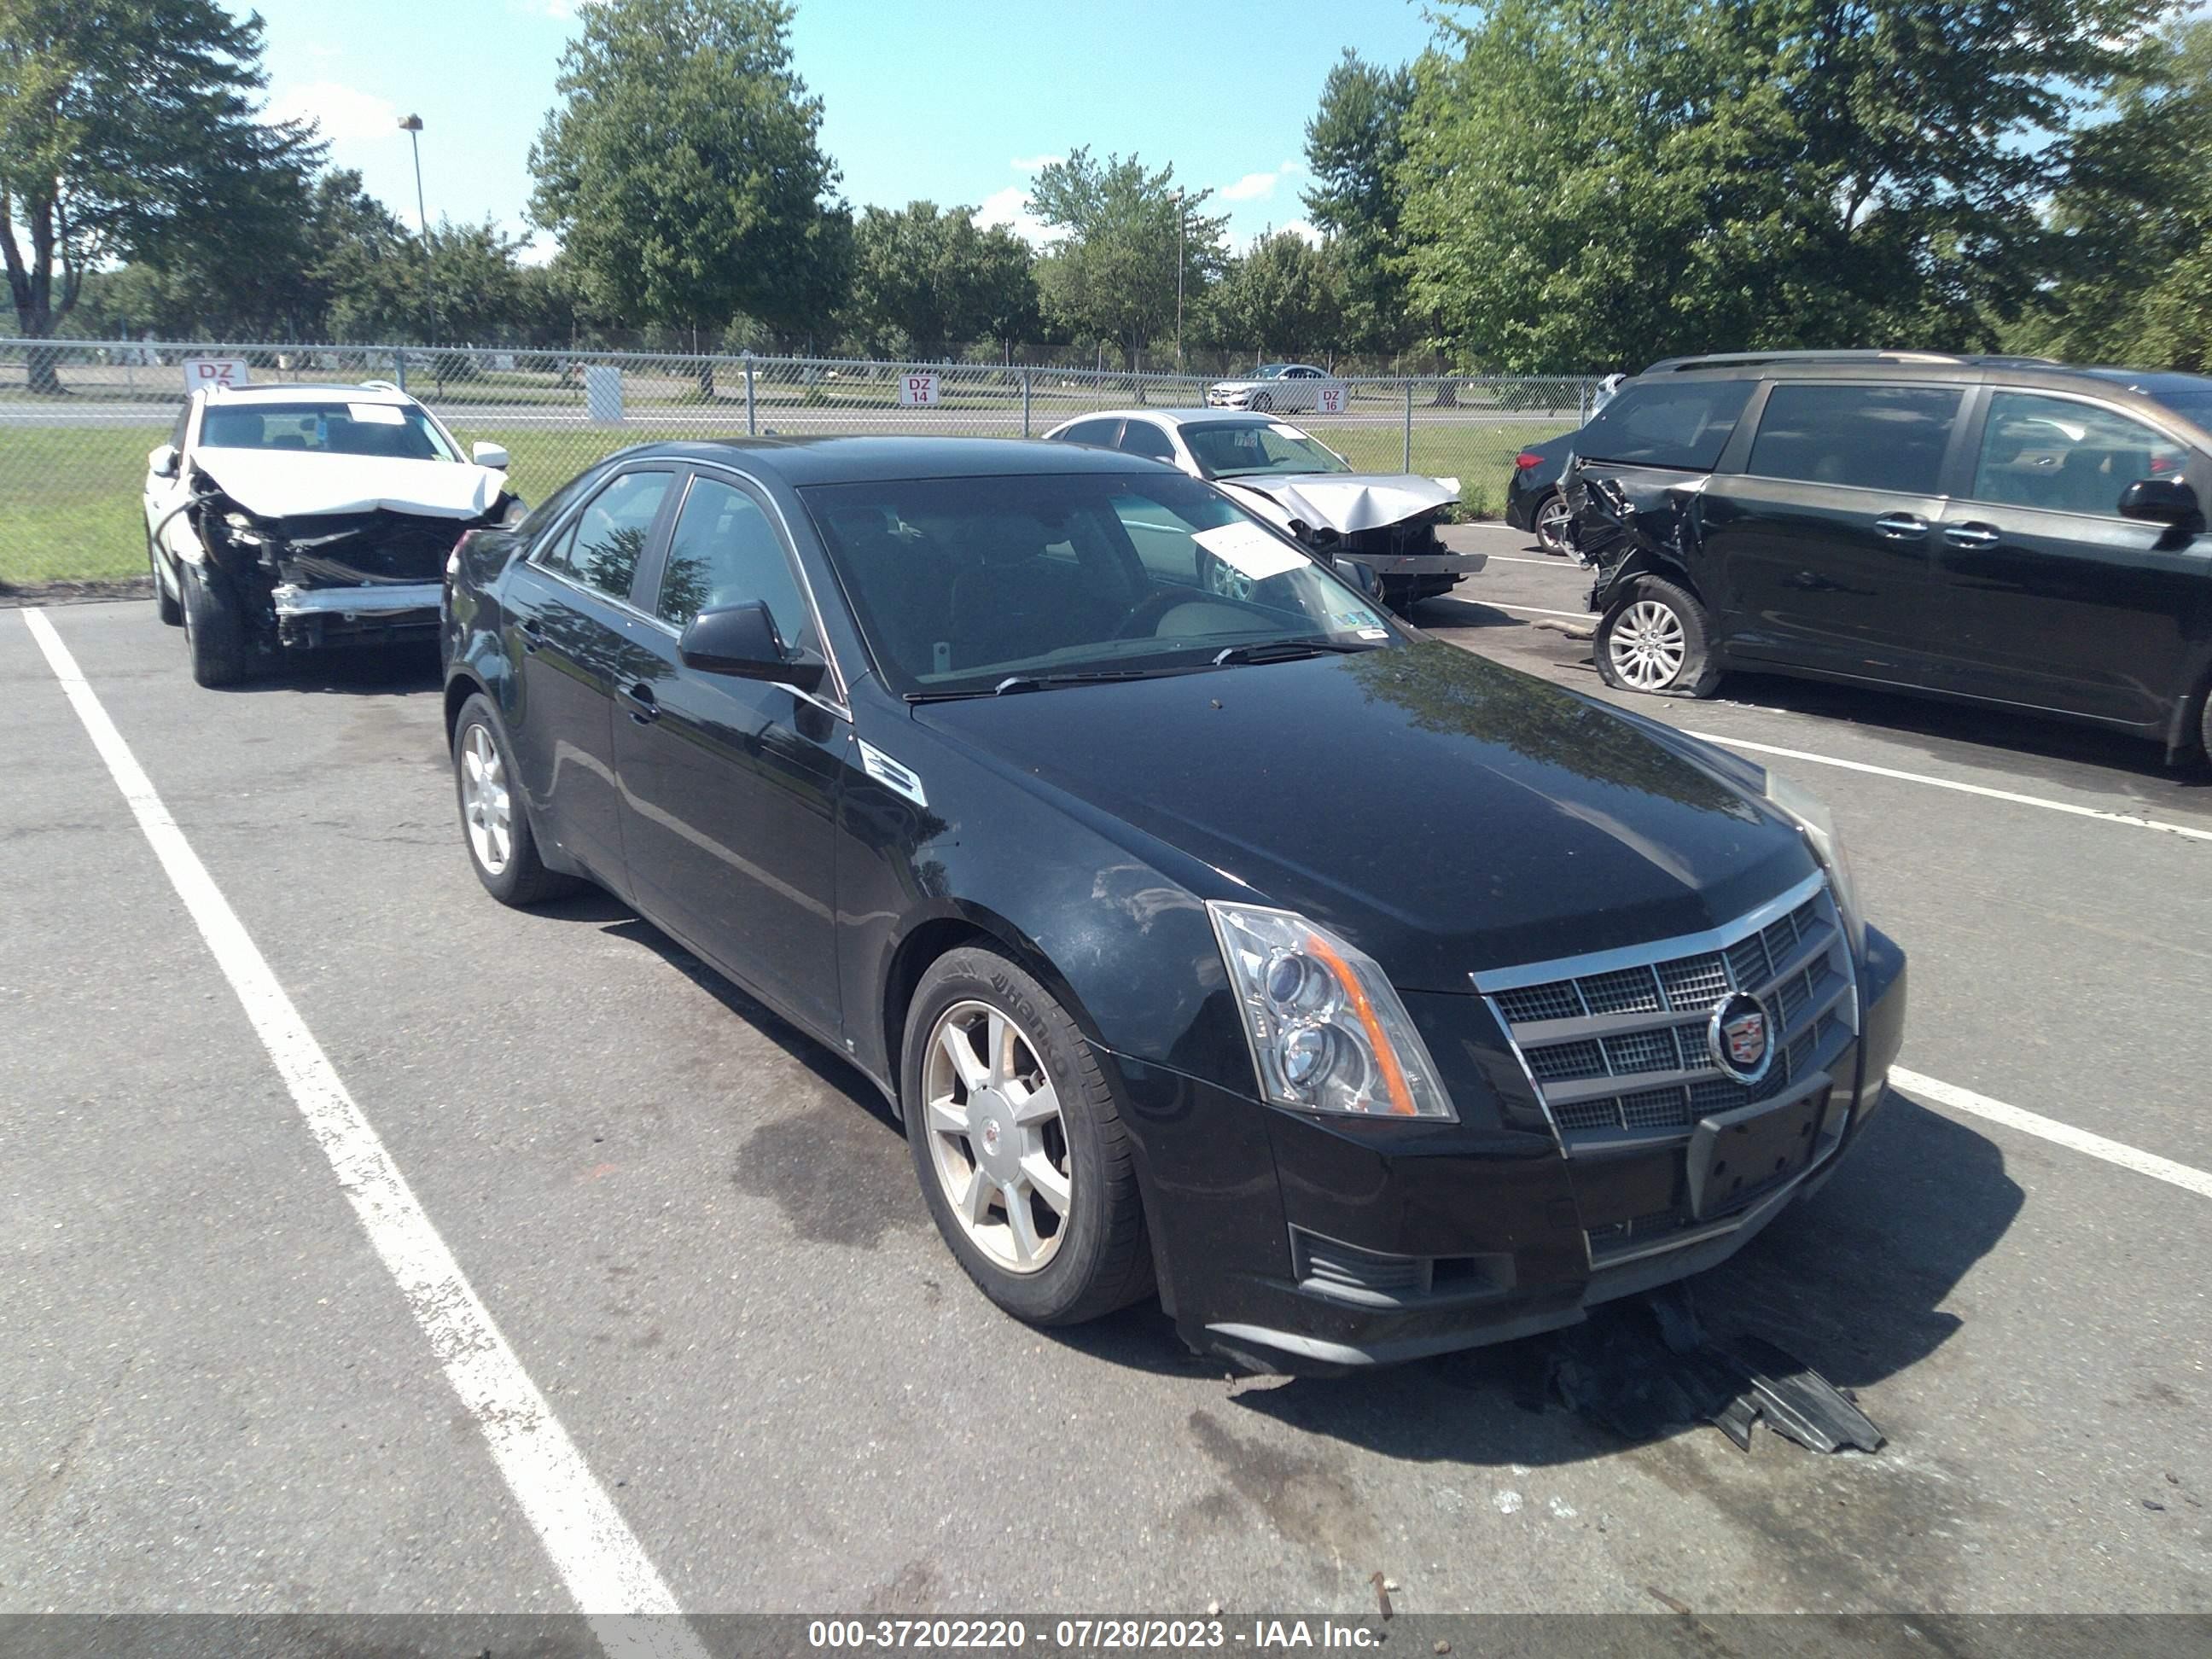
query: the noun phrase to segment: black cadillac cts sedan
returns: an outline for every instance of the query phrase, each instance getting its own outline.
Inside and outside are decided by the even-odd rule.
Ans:
[[[447,721],[468,855],[495,898],[526,905],[580,879],[598,883],[860,1068],[902,1118],[923,1193],[947,1243],[986,1294],[1024,1320],[1071,1323],[1157,1291],[1191,1345],[1262,1370],[1336,1371],[1531,1334],[1723,1260],[1829,1173],[1879,1102],[1902,1034],[1904,959],[1858,913],[1835,834],[1818,804],[1744,762],[1423,635],[1205,483],[1139,458],[1042,443],[853,437],[793,442],[668,444],[624,451],[574,480],[514,528],[473,532],[453,553],[443,623]]]

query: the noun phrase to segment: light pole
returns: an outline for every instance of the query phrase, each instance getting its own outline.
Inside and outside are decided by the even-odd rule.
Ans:
[[[1178,239],[1176,278],[1176,335],[1178,374],[1183,371],[1185,366],[1183,341],[1184,272],[1186,263],[1187,217],[1183,190],[1179,187],[1175,192],[1178,222]]]
[[[434,345],[439,331],[432,267],[432,248],[428,240],[420,158],[419,137],[424,125],[419,115],[410,113],[399,120],[398,126],[410,136],[417,190],[418,224],[425,256],[425,291],[429,311],[431,343]]]

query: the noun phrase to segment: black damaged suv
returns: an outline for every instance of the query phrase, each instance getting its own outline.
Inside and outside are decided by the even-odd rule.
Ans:
[[[2212,378],[1908,351],[1676,358],[1652,365],[1577,435],[1571,481],[1581,553],[1595,565],[1596,663],[1610,684],[1653,693],[1705,696],[1729,667],[1859,682],[2100,724],[2162,742],[2170,763],[2212,749],[2212,544],[2202,506],[2212,487]]]

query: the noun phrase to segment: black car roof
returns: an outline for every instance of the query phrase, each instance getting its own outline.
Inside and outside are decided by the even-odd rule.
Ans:
[[[915,436],[885,434],[753,438],[654,442],[623,452],[625,459],[654,456],[728,464],[797,486],[935,477],[975,477],[1015,475],[1102,474],[1176,471],[1160,463],[1117,452],[1039,440],[1013,440],[943,435]]]

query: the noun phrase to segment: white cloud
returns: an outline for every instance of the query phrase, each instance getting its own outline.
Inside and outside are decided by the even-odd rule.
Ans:
[[[975,222],[984,228],[1005,225],[1033,246],[1041,246],[1050,238],[1048,228],[1027,210],[1028,190],[1023,185],[1012,185],[988,196],[972,214]]]
[[[529,266],[542,266],[549,264],[560,251],[560,242],[549,232],[540,230],[533,233],[517,255],[520,264]]]
[[[1272,198],[1279,185],[1304,171],[1302,162],[1290,158],[1273,170],[1247,173],[1232,184],[1219,188],[1216,193],[1220,199],[1226,201],[1263,200]]]
[[[1025,173],[1039,172],[1047,167],[1064,161],[1067,158],[1058,154],[1042,154],[1035,156],[1013,158],[1009,164],[1017,171]]]
[[[1310,245],[1318,247],[1322,240],[1316,228],[1304,220],[1292,220],[1279,225],[1268,225],[1242,234],[1232,232],[1230,237],[1231,252],[1238,258],[1246,255],[1261,239],[1288,232],[1297,234]]]
[[[336,82],[319,82],[295,86],[273,96],[268,109],[269,119],[278,120],[306,118],[316,121],[324,137],[338,141],[395,136],[401,112],[388,100]]]

